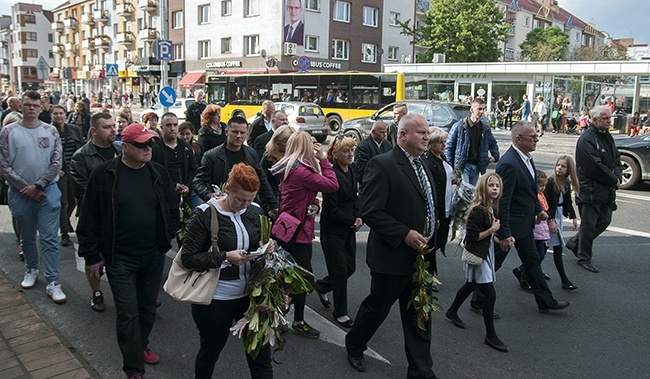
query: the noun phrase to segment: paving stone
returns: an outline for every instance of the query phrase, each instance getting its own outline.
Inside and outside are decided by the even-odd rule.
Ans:
[[[33,379],[43,379],[50,378],[54,376],[69,372],[82,367],[82,365],[74,358],[70,360],[65,361],[34,371],[29,371]]]

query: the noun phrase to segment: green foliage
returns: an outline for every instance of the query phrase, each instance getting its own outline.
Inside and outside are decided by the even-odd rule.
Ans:
[[[526,35],[526,40],[520,46],[522,59],[532,61],[552,61],[563,60],[568,50],[570,44],[568,35],[563,30],[554,26],[546,28],[535,28]]]
[[[424,46],[429,48],[426,53],[418,55],[417,62],[431,62],[434,53],[445,53],[447,62],[487,62],[498,61],[502,53],[498,46],[498,42],[505,42],[510,25],[506,21],[503,13],[492,0],[433,0],[430,8],[425,14],[422,26],[416,27],[410,27],[411,19],[400,23],[403,29],[402,34],[412,36],[414,44]]]

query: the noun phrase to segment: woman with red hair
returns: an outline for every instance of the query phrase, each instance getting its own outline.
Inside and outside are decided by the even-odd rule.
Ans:
[[[204,110],[201,117],[201,128],[199,129],[197,141],[201,147],[204,153],[211,149],[220,145],[226,142],[226,135],[225,131],[226,127],[225,123],[221,122],[221,106],[214,104],[210,104]]]

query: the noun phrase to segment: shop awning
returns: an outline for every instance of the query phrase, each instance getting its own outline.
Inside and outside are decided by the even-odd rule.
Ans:
[[[178,85],[180,87],[192,87],[196,85],[197,84],[201,84],[205,83],[205,79],[204,72],[190,72],[185,75],[180,81]]]

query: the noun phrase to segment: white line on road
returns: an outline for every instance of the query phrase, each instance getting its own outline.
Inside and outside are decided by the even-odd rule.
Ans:
[[[606,229],[609,231],[622,234],[626,234],[639,237],[650,238],[650,233],[633,230],[629,229],[610,226]]]
[[[627,193],[623,193],[619,191],[616,195],[618,199],[619,197],[633,199],[637,200],[650,201],[650,197],[646,196],[631,194]]]

